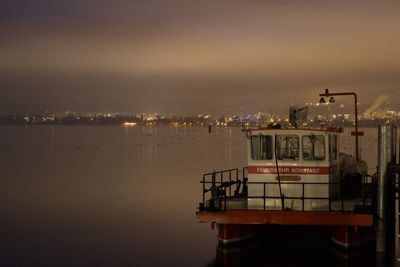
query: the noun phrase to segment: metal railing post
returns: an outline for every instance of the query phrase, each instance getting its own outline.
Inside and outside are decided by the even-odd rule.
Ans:
[[[304,199],[305,195],[304,197],[305,191],[305,185],[306,184],[302,183],[302,209],[304,212]]]
[[[341,196],[341,212],[344,213],[344,197],[342,193]]]
[[[202,200],[204,201],[202,201],[205,206],[205,192],[206,194],[205,189],[205,176],[207,175],[203,175],[203,187],[202,185],[203,189],[203,199]]]
[[[329,194],[328,199],[328,211],[331,211],[331,197]],[[329,188],[330,186],[330,184],[328,183]]]
[[[226,191],[226,187],[224,190],[224,211],[228,210],[227,209],[227,200]]]
[[[265,212],[266,206],[265,208],[266,204],[266,184],[264,181],[263,186],[263,208]]]
[[[229,171],[229,184],[231,185],[231,171]],[[231,197],[231,187],[230,185],[229,188],[229,197]]]

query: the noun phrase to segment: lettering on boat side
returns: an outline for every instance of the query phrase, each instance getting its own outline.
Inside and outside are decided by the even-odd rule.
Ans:
[[[329,174],[329,167],[312,167],[290,166],[281,166],[277,169],[276,167],[258,166],[248,166],[248,173],[253,174],[277,174],[279,169],[279,174],[300,174],[321,175],[325,175]]]

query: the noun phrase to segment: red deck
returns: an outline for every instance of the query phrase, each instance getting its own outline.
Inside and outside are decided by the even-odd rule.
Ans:
[[[236,211],[214,212],[197,212],[196,214],[198,222],[203,223],[210,222],[220,224],[269,224],[292,225],[332,225],[367,226],[373,226],[373,217],[369,214],[360,214],[336,212],[299,211],[269,211],[247,210],[245,211]]]

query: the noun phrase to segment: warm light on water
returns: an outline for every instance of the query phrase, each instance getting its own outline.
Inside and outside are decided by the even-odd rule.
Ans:
[[[288,245],[278,237],[266,237],[270,252],[265,254],[261,248],[251,245],[232,252],[216,248],[216,231],[211,231],[209,224],[197,224],[194,214],[201,197],[200,181],[202,174],[214,170],[241,168],[246,164],[246,140],[239,128],[214,128],[210,135],[207,127],[170,127],[66,126],[50,127],[0,126],[0,205],[1,209],[0,248],[0,265],[5,266],[208,266],[222,257],[245,258],[250,256],[263,262],[273,262],[275,267],[300,261],[305,267],[315,257],[316,262],[334,261],[334,266],[348,266],[357,260],[346,261],[346,255],[334,253],[325,239],[317,250],[325,257],[313,256],[315,244],[309,248],[303,247],[300,254],[290,250],[285,253],[278,248]],[[365,137],[361,139],[362,155],[369,163],[372,171],[376,162],[376,129],[367,129]],[[345,151],[352,152],[350,131],[345,130],[346,137],[341,144]],[[300,234],[300,239],[289,241],[301,247],[305,236]],[[286,238],[293,238],[287,234]]]

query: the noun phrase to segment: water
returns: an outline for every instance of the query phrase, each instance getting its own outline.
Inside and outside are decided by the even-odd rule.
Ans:
[[[200,178],[203,173],[216,170],[242,167],[246,165],[246,140],[239,128],[215,128],[210,135],[207,128],[187,127],[134,127],[130,128],[94,126],[0,126],[0,133],[0,266],[210,266],[220,263],[221,256],[242,259],[250,255],[261,262],[274,262],[274,266],[286,266],[290,258],[305,264],[337,259],[329,244],[318,246],[320,255],[330,255],[329,258],[313,255],[314,249],[302,248],[300,254],[289,249],[280,259],[275,256],[283,254],[276,249],[274,253],[258,253],[263,246],[269,247],[272,243],[254,243],[232,251],[222,251],[216,245],[216,232],[211,230],[209,224],[197,224],[195,217],[195,210],[201,198]],[[362,155],[372,166],[376,165],[376,129],[366,131],[362,144]],[[342,149],[351,153],[352,148],[348,131],[342,142]],[[339,251],[339,263],[330,266],[344,266],[341,262],[349,257]],[[302,236],[297,240],[304,240],[309,238]]]
[[[132,128],[75,126],[44,127],[4,126],[0,128],[0,205],[1,209],[0,247],[0,265],[53,266],[99,265],[104,266],[169,266],[173,265],[192,266],[205,266],[215,259],[215,232],[210,231],[209,225],[196,223],[195,214],[196,207],[201,198],[200,181],[202,173],[215,169],[244,166],[246,158],[242,133],[237,129],[225,128],[217,129],[210,135],[205,128],[139,127]]]

